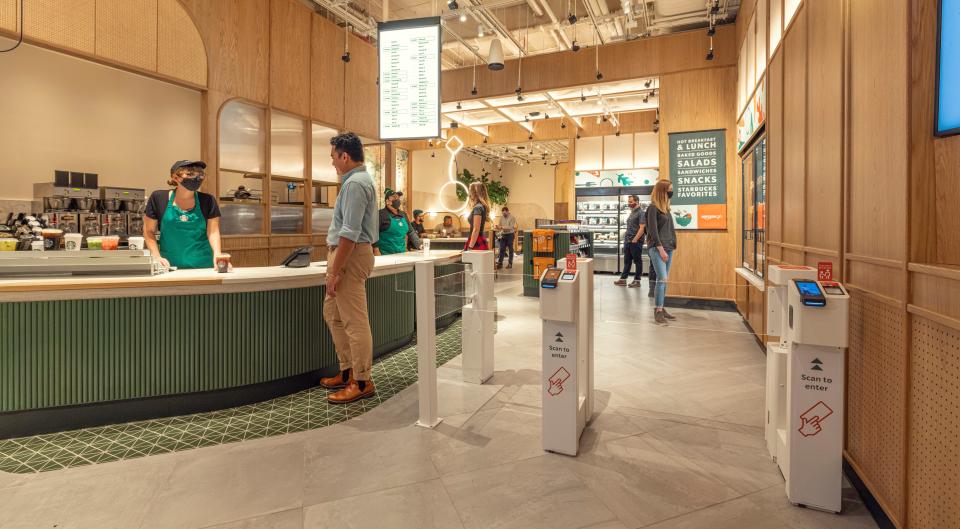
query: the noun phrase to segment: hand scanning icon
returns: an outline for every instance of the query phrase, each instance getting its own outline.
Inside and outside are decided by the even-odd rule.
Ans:
[[[553,396],[559,395],[563,390],[563,382],[568,379],[571,375],[565,368],[561,367],[548,379],[549,383],[548,393]]]
[[[798,431],[805,437],[813,436],[818,434],[823,429],[820,425],[820,421],[819,417],[811,419],[801,417],[802,425]]]
[[[822,401],[819,401],[809,409],[800,415],[801,423],[801,427],[797,430],[803,437],[810,437],[818,434],[822,431],[821,422],[834,413],[833,410]]]

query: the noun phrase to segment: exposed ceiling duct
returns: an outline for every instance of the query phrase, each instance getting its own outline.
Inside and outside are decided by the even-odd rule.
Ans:
[[[487,63],[492,39],[499,38],[505,60],[526,56],[574,49],[574,42],[581,47],[709,27],[710,15],[706,0],[458,0],[453,11],[444,0],[429,2],[422,0],[300,0],[339,23],[349,25],[350,30],[372,41],[376,39],[377,23],[389,15],[390,20],[440,16],[443,24],[443,68],[448,69]],[[733,23],[741,0],[720,0],[720,10],[715,16],[717,24]],[[573,13],[578,13],[572,25],[566,18]]]

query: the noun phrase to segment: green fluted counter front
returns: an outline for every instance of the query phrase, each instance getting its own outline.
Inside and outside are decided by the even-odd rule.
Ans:
[[[0,285],[0,438],[100,424],[216,409],[266,399],[315,385],[318,377],[336,372],[337,357],[322,315],[324,269],[288,271],[272,267],[269,274],[240,271],[219,285],[208,283],[209,275],[196,279],[173,275],[131,288],[84,278],[101,286],[76,283],[72,289],[19,290],[13,285]],[[378,258],[377,269],[366,285],[375,357],[407,344],[415,334],[415,288],[412,264]],[[436,261],[435,275],[463,283],[453,256]],[[437,314],[450,314],[458,300],[447,296],[437,298]],[[9,297],[28,298],[33,295],[44,299],[11,301]],[[287,283],[273,276],[292,273]],[[82,299],[50,299],[54,294]],[[114,292],[117,296],[92,296]]]

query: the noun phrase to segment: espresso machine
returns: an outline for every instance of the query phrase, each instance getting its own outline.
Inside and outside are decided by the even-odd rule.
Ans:
[[[48,217],[48,225],[62,230],[66,233],[74,233],[82,230],[81,211],[94,211],[97,206],[98,187],[97,182],[98,174],[56,170],[53,182],[34,184],[34,198],[43,200],[43,213]]]
[[[129,236],[143,236],[143,222],[142,217],[145,204],[145,189],[113,187],[105,186],[100,188],[100,203],[104,211],[102,225],[103,235],[116,235],[120,237],[122,242],[126,242]]]

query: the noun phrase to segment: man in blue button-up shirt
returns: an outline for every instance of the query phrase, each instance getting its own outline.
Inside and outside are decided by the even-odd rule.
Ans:
[[[330,403],[345,404],[373,396],[376,390],[371,379],[372,359],[372,336],[368,318],[365,283],[375,265],[372,244],[377,242],[379,232],[375,182],[365,170],[363,145],[354,133],[345,133],[330,139],[332,163],[341,179],[341,187],[337,197],[327,239],[329,250],[326,277],[326,294],[323,311],[325,321],[331,333],[340,365],[340,372],[333,377],[321,379],[321,386],[336,391],[328,396]]]

